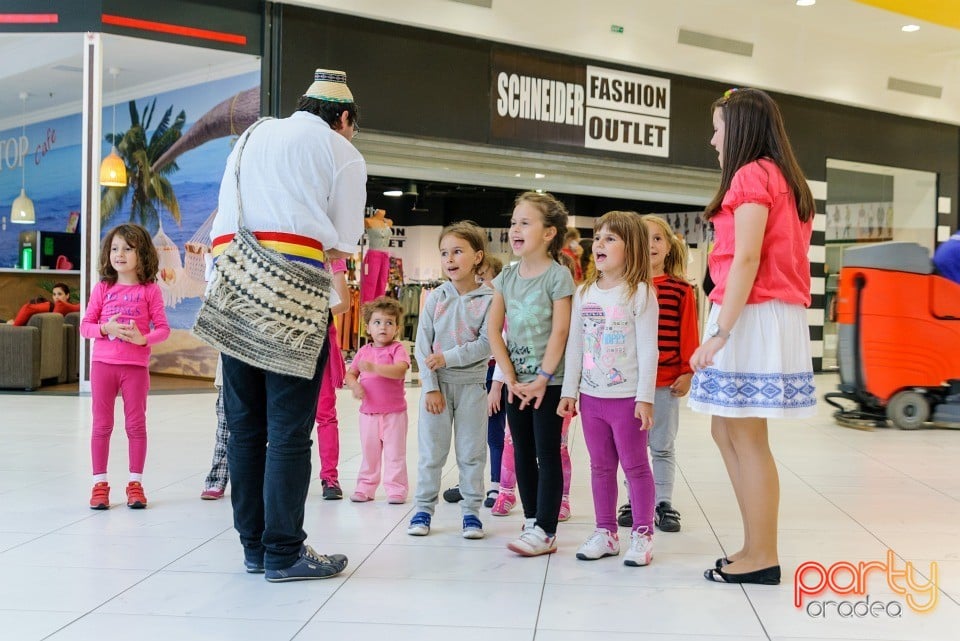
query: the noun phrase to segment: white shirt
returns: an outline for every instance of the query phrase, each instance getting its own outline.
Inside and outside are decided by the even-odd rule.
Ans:
[[[626,285],[622,284],[604,291],[593,283],[584,294],[578,290],[574,297],[569,334],[565,352],[566,373],[561,393],[562,397],[575,398],[577,392],[600,398],[633,398],[639,402],[654,402],[658,361],[658,331],[659,307],[653,288],[641,283],[632,299],[625,301]]]
[[[255,129],[244,148],[241,166],[241,179],[244,225],[252,231],[287,232],[319,240],[327,250],[333,248],[349,253],[357,252],[363,231],[364,206],[366,201],[366,166],[363,157],[354,146],[319,117],[305,112],[296,112],[288,118],[264,121]],[[237,227],[237,202],[235,170],[239,142],[228,157],[219,195],[218,212],[212,224],[211,239],[234,233]]]

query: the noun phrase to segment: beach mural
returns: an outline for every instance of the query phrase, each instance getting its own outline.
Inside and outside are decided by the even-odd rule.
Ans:
[[[237,136],[259,116],[259,73],[253,72],[140,98],[117,106],[116,145],[127,166],[128,187],[102,189],[101,215],[104,234],[115,224],[130,221],[142,224],[151,232],[160,255],[160,283],[172,332],[168,341],[154,347],[150,368],[153,372],[213,378],[217,353],[190,335],[203,292],[204,255],[209,249],[209,229],[217,204],[220,178],[228,155]],[[20,156],[24,161],[26,192],[35,203],[37,226],[0,225],[0,267],[13,267],[17,261],[18,235],[20,230],[66,231],[72,212],[80,211],[81,118],[80,113],[26,126],[24,141],[18,128],[0,132],[0,215],[6,216],[20,189]],[[114,137],[110,129],[112,105],[104,109],[104,156],[109,153]]]

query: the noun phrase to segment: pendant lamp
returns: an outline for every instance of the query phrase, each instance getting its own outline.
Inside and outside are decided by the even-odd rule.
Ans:
[[[127,180],[126,167],[124,161],[118,154],[116,143],[116,101],[113,106],[112,128],[113,144],[110,153],[101,163],[99,181],[101,186],[112,187],[123,187],[127,186]],[[110,67],[109,72],[113,79],[113,88],[114,98],[116,95],[116,79],[119,74],[119,69],[114,67]]]
[[[33,224],[36,222],[34,205],[32,200],[25,194],[25,152],[24,155],[20,155],[21,171],[21,190],[20,194],[13,202],[10,219],[12,223],[27,224]],[[22,102],[22,124],[21,141],[25,140],[25,105],[28,94],[22,91],[19,95]],[[18,140],[18,152],[20,142]]]

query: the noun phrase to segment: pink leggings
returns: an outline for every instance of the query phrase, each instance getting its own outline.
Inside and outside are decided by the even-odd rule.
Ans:
[[[339,448],[339,426],[336,405],[336,392],[343,384],[345,366],[340,349],[335,325],[331,322],[328,327],[329,356],[322,376],[317,408],[315,413],[317,432],[318,451],[321,467],[319,478],[331,485],[339,485],[338,476]]]
[[[146,404],[150,383],[149,372],[147,366],[121,365],[94,361],[91,366],[92,420],[91,451],[94,475],[107,474],[110,440],[114,426],[115,401],[118,394],[122,395],[128,446],[129,469],[131,473],[142,474],[147,451],[146,417]]]
[[[391,253],[381,250],[371,249],[365,254],[362,265],[361,288],[360,302],[365,303],[384,295],[387,288]]]
[[[509,425],[505,425],[504,442],[500,476],[500,489],[513,492],[516,486],[516,480],[513,441],[510,432]],[[568,445],[568,435],[572,417],[564,417],[562,425],[561,444],[561,461],[563,481],[563,496],[569,495],[571,482],[572,468]]]

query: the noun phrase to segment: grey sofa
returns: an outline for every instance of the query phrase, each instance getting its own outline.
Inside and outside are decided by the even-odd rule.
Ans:
[[[65,347],[64,316],[54,313],[41,313],[33,316],[25,326],[0,325],[0,389],[17,389],[34,390],[43,382],[57,383],[64,372]]]
[[[79,329],[81,317],[79,312],[72,312],[65,315],[64,320],[64,355],[61,374],[58,380],[61,382],[71,383],[79,380],[79,353],[81,344],[80,342]]]

